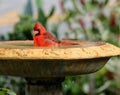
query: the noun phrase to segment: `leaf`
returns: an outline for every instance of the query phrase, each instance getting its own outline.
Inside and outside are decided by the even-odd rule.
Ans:
[[[36,0],[36,4],[38,8],[41,8],[43,5],[42,0]]]
[[[45,27],[46,27],[47,19],[47,17],[46,17],[44,12],[42,8],[39,8],[38,13],[38,21]]]
[[[7,93],[9,95],[16,95],[16,93],[12,91],[9,90]]]
[[[39,17],[43,17],[44,19],[46,17],[44,12],[42,8],[40,8],[39,7],[38,12]]]
[[[5,95],[5,92],[1,91],[0,90],[0,95]]]
[[[26,14],[32,16],[33,14],[33,8],[31,0],[28,0],[28,1],[25,7],[24,14]]]
[[[109,0],[105,0],[105,6],[107,4]]]
[[[57,32],[58,26],[57,24],[53,26],[52,32],[55,36],[56,37],[58,38],[59,36]]]
[[[75,11],[69,10],[67,13],[67,15],[65,19],[67,21],[71,18],[75,17],[75,13],[76,14],[78,13]]]
[[[0,95],[16,95],[16,93],[6,88],[0,88]]]
[[[52,16],[54,14],[55,10],[55,6],[53,6],[50,11],[49,16],[48,14],[48,18]]]

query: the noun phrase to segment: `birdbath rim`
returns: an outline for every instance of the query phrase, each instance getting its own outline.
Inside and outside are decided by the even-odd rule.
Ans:
[[[4,41],[0,42],[0,59],[61,59],[68,60],[77,59],[89,59],[93,58],[108,57],[120,55],[120,48],[117,47],[111,44],[103,42],[99,42],[85,41],[81,41],[75,40],[77,41],[69,40],[64,40],[66,41],[70,41],[78,43],[78,45],[67,46],[55,47],[34,47],[33,45],[33,41],[25,40],[27,41]]]

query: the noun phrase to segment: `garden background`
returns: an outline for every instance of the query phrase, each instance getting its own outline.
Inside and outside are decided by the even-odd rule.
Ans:
[[[101,41],[108,42],[117,46],[120,47],[120,0],[51,0],[53,1],[47,0],[11,0],[13,1],[5,0],[0,0],[0,39],[1,41],[10,40],[32,40],[33,38],[33,30],[34,24],[38,21],[49,31],[53,33],[58,39],[76,39],[80,40]],[[118,56],[110,59],[106,66],[96,73],[87,75],[74,76],[70,77],[66,77],[65,81],[62,84],[63,90],[63,94],[66,95],[120,95],[120,56]],[[26,81],[22,78],[6,76],[0,76],[0,87],[3,88],[8,88],[13,91],[17,93],[17,95],[25,95],[25,91],[24,90]]]

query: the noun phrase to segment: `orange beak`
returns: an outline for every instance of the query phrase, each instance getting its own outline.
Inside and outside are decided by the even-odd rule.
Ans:
[[[34,31],[34,36],[39,33],[38,31]]]

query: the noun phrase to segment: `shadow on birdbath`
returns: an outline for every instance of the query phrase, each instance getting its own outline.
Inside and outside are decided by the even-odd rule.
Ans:
[[[8,41],[0,42],[0,74],[3,75],[17,76],[24,77],[27,81],[27,89],[28,95],[62,95],[61,84],[62,81],[64,81],[65,76],[70,76],[93,73],[97,71],[100,69],[106,64],[110,57],[120,55],[120,48],[114,46],[110,44],[102,42],[79,41],[68,40],[64,40],[67,42],[75,42],[79,45],[64,46],[58,47],[34,47],[33,45],[33,41]]]

